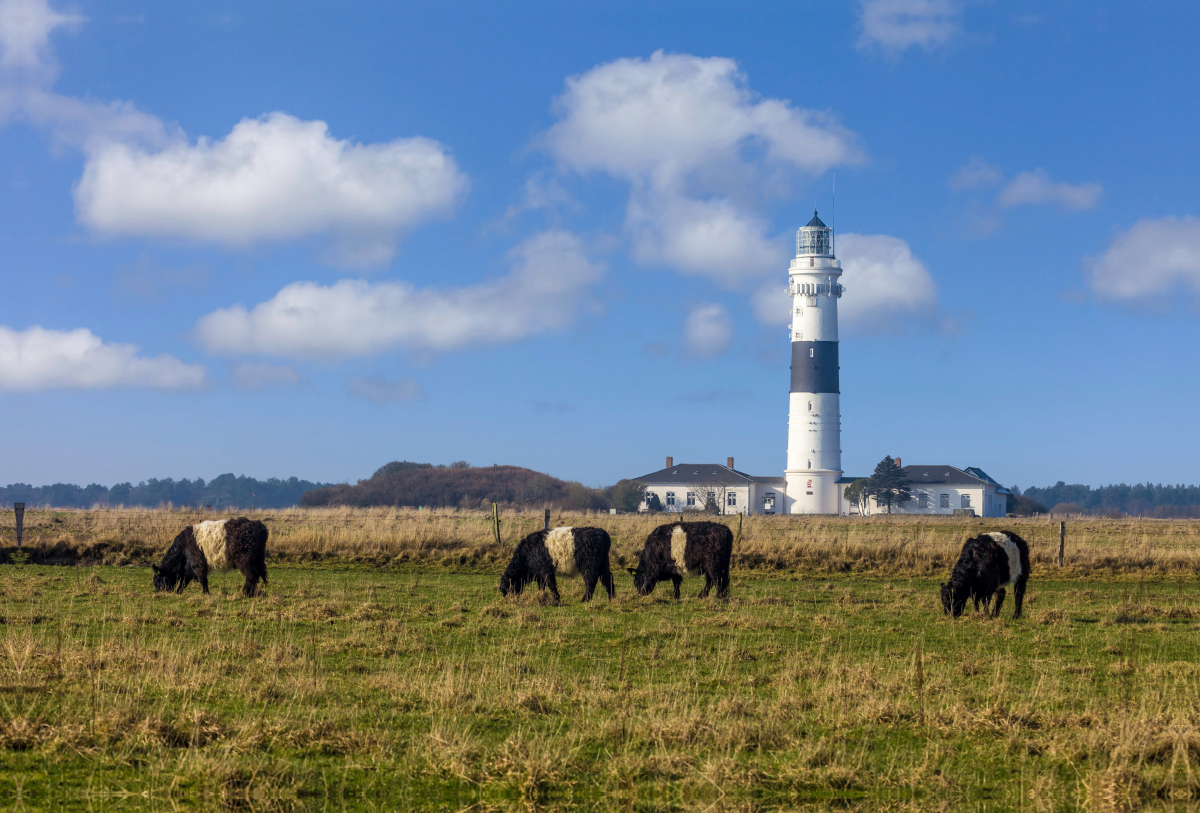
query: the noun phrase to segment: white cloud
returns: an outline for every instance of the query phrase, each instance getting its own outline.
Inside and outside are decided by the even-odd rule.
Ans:
[[[556,102],[559,119],[544,136],[544,143],[562,167],[579,173],[600,171],[628,182],[632,188],[626,219],[638,262],[669,265],[683,272],[707,276],[728,285],[775,269],[783,242],[766,234],[766,221],[755,212],[764,187],[778,186],[777,173],[799,171],[817,175],[833,166],[865,160],[854,135],[824,113],[795,107],[786,100],[756,97],[734,60],[657,52],[646,59],[618,59],[568,79],[566,91]]]
[[[392,380],[387,379],[380,375],[368,376],[350,376],[347,380],[348,391],[354,397],[379,403],[389,403],[409,401],[425,398],[426,392],[416,380],[407,376]]]
[[[905,240],[886,235],[844,234],[837,238],[837,252],[843,266],[843,274],[840,280],[847,290],[838,303],[840,332],[859,335],[894,333],[911,324],[931,324],[937,311],[937,288],[932,276],[921,260],[914,256]],[[762,287],[753,300],[756,317],[765,324],[787,325],[789,321],[789,299],[784,284],[777,283]]]
[[[53,57],[49,50],[49,36],[57,28],[72,26],[82,21],[82,17],[71,14],[63,14],[52,10],[46,0],[0,0],[0,67],[11,70],[40,70],[52,67]]]
[[[1042,167],[1032,171],[1022,172],[1002,189],[997,199],[999,206],[1007,208],[1023,204],[1044,204],[1055,203],[1068,210],[1082,210],[1095,208],[1103,194],[1103,189],[1100,183],[1090,183],[1078,185],[1052,181]]]
[[[913,46],[929,51],[944,45],[961,32],[961,10],[958,3],[951,0],[863,0],[859,16],[862,31],[857,44],[860,49],[880,48],[894,57]]]
[[[0,326],[0,390],[19,391],[36,391],[61,388],[80,389],[124,387],[142,387],[174,389],[199,387],[206,376],[201,366],[185,364],[172,356],[162,355],[152,358],[137,356],[138,347],[131,344],[105,343],[85,328],[66,331],[50,330],[35,326],[22,331]]]
[[[1200,303],[1200,219],[1191,216],[1179,217],[1172,216],[1155,220],[1144,219],[1114,239],[1106,251],[1083,262],[1089,287],[1100,300],[1117,302],[1169,305],[1173,294],[1182,290]]]
[[[693,308],[685,321],[684,334],[684,346],[688,354],[702,358],[718,356],[728,350],[733,334],[733,325],[727,310],[722,304],[705,304]]]
[[[248,390],[272,387],[284,387],[297,385],[300,380],[299,373],[292,367],[285,365],[277,365],[266,363],[243,363],[235,366],[232,372],[232,378],[235,384],[239,389]]]
[[[993,186],[999,183],[1002,179],[1002,174],[999,168],[991,164],[979,156],[973,156],[966,164],[956,171],[949,181],[950,188],[956,191]]]
[[[210,313],[197,322],[197,336],[209,352],[235,354],[259,353],[287,357],[345,357],[370,355],[393,349],[444,351],[473,346],[508,342],[567,327],[574,319],[591,285],[602,276],[602,267],[589,262],[577,237],[566,232],[548,231],[529,238],[511,251],[512,271],[501,279],[460,288],[418,290],[403,281],[372,283],[362,280],[342,280],[326,287],[312,282],[297,282],[284,287],[275,297],[248,310],[240,305]]]
[[[302,121],[281,112],[243,120],[223,140],[176,143],[158,152],[114,141],[93,149],[75,194],[80,220],[103,233],[167,236],[200,240],[238,247],[261,241],[291,239],[317,233],[333,233],[340,242],[344,261],[369,264],[390,260],[400,233],[421,222],[451,213],[467,182],[444,146],[425,138],[398,139],[387,143],[365,145],[332,138],[324,121]]]

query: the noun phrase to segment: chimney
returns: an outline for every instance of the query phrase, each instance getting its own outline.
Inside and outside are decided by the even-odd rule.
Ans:
[[[734,458],[732,457],[728,457],[727,460],[727,466],[730,470],[734,468]]]
[[[673,465],[673,457],[667,455],[666,460],[666,468],[671,468]]]
[[[899,456],[894,459],[896,469],[902,468],[901,459]]]

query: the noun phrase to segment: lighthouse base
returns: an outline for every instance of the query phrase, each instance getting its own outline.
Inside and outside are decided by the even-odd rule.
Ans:
[[[837,480],[842,476],[842,471],[826,470],[805,470],[785,470],[785,476],[787,487],[787,513],[796,514],[815,514],[834,515],[839,514],[839,496]]]

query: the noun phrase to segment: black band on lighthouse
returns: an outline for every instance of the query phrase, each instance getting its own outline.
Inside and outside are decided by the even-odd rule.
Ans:
[[[838,341],[820,341],[818,342],[792,342],[791,393],[840,393],[839,374]]]

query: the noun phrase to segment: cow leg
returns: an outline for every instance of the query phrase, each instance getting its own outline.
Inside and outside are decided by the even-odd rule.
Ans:
[[[209,594],[209,590],[207,574],[200,576],[198,580],[200,583],[204,594]]]
[[[1026,587],[1027,579],[1023,577],[1014,585],[1014,599],[1015,605],[1013,619],[1020,618],[1022,613],[1023,600]]]
[[[710,573],[706,572],[705,575],[706,582],[699,594],[700,599],[708,596],[713,585],[713,580]]]
[[[545,580],[548,587],[556,603],[560,601],[560,596],[557,588],[556,579],[554,574],[549,574]]]
[[[1004,601],[1006,594],[1005,588],[998,588],[995,595],[996,598],[994,610],[992,617],[995,618],[999,618],[1001,607]]]
[[[673,597],[676,599],[681,599],[680,590],[682,582],[682,577],[678,576],[670,576],[673,583]]]
[[[588,601],[592,599],[599,576],[595,571],[590,571],[583,574],[585,586],[585,593],[583,601]]]
[[[254,597],[257,593],[257,577],[246,575],[242,591],[245,598]]]
[[[610,601],[615,597],[615,588],[611,571],[606,570],[601,576],[601,580],[607,591],[608,597]]]
[[[191,579],[190,573],[184,571],[176,589],[176,594],[182,594]]]
[[[729,591],[729,578],[728,574],[718,574],[717,581],[717,594],[718,598],[727,598]]]

